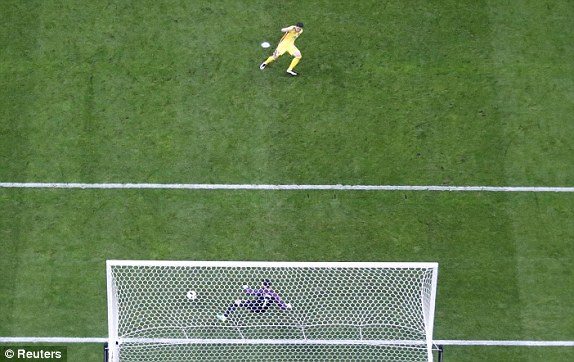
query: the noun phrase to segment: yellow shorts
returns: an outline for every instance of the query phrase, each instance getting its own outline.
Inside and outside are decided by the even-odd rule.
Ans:
[[[282,55],[286,52],[293,56],[296,53],[300,53],[299,49],[292,43],[290,43],[284,44],[280,43],[274,52],[274,55],[278,57]]]

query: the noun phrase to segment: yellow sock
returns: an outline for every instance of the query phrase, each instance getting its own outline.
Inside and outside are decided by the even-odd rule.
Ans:
[[[295,66],[299,63],[300,59],[300,58],[295,57],[291,62],[289,67],[288,70],[291,71],[293,70]]]
[[[266,61],[263,63],[267,65],[268,64],[274,61],[275,59],[274,60],[273,56],[269,56],[271,57],[268,57]]]

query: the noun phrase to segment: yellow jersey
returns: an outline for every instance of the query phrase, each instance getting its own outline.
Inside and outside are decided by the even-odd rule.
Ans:
[[[284,34],[279,43],[280,44],[294,44],[295,40],[302,34],[303,30],[302,28],[300,32],[298,32],[294,29],[292,29]]]

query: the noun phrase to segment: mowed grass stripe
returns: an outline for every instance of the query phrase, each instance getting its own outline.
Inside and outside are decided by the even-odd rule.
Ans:
[[[567,171],[572,164],[574,125],[564,117],[574,111],[572,94],[574,94],[574,65],[571,60],[574,55],[571,39],[574,35],[574,28],[566,25],[574,15],[574,8],[566,2],[547,3],[533,2],[519,4],[511,2],[492,2],[489,6],[491,16],[493,39],[493,63],[497,81],[498,103],[501,114],[501,126],[506,134],[505,165],[507,182],[511,183],[526,176],[535,183],[544,180],[555,185],[561,185],[573,182]],[[555,302],[572,295],[574,289],[574,277],[572,238],[574,225],[561,216],[571,212],[572,198],[566,197],[570,204],[554,204],[543,198],[535,197],[533,206],[532,199],[519,196],[515,200],[517,208],[521,208],[523,217],[511,216],[514,240],[517,253],[516,267],[522,307],[522,327],[525,338],[555,339],[569,339],[574,333],[573,308]],[[527,222],[535,222],[537,228],[531,232],[525,232]]]
[[[34,91],[37,85],[38,72],[34,67],[34,52],[38,30],[38,9],[32,2],[0,2],[0,34],[0,48],[2,49],[0,59],[0,109],[0,172],[4,175],[19,175],[26,178],[27,166],[26,162],[34,152],[28,138],[31,121],[35,116],[31,108],[36,99]],[[10,209],[10,203],[5,203],[6,199],[0,196],[0,206],[4,212],[10,212],[9,218],[0,217],[0,248],[4,257],[0,257],[0,299],[7,301],[2,308],[2,322],[7,330],[15,329],[20,319],[11,312],[17,308],[13,305],[14,297],[19,291],[18,279],[6,276],[17,274],[20,267],[22,246],[19,241],[23,237],[21,233],[26,227],[22,222],[23,216],[18,209]],[[20,203],[19,194],[14,194],[13,202]]]
[[[504,145],[506,182],[511,183],[527,177],[532,183],[541,182],[554,185],[566,185],[571,183],[573,179],[568,170],[572,169],[574,142],[574,123],[569,121],[568,115],[574,111],[574,64],[571,60],[574,56],[574,49],[571,40],[574,35],[574,28],[569,25],[574,9],[571,3],[558,1],[552,3],[530,2],[523,4],[508,2],[493,2],[489,4],[492,22],[493,72],[496,78],[497,99],[495,104],[500,113],[500,127],[504,129]]]

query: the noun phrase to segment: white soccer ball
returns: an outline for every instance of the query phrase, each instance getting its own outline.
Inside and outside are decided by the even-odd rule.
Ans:
[[[188,291],[186,295],[189,300],[195,300],[197,299],[197,295],[196,291],[192,290],[191,290],[189,291]]]
[[[269,48],[270,47],[270,43],[268,42],[263,42],[262,44],[261,42],[261,47],[265,48]]]

